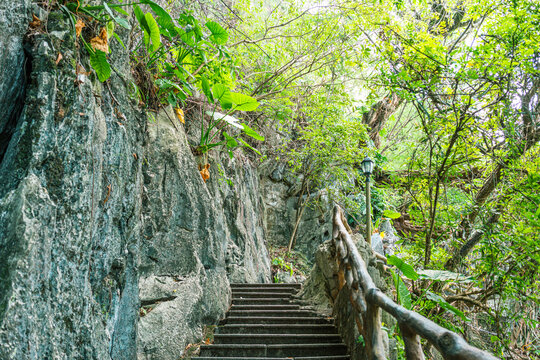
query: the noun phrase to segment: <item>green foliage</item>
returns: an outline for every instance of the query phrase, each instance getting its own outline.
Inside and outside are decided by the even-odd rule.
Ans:
[[[287,247],[279,247],[275,248],[271,247],[269,249],[271,259],[273,279],[275,283],[279,283],[283,281],[279,276],[279,271],[286,271],[290,276],[299,275],[305,277],[310,270],[311,265],[305,257],[300,253],[293,251],[288,251]]]
[[[417,280],[419,277],[418,273],[416,272],[412,266],[406,263],[401,259],[393,255],[391,255],[387,257],[387,261],[389,265],[394,265],[397,269],[401,271],[402,274],[406,277],[411,280]]]
[[[401,277],[397,273],[392,270],[390,270],[396,291],[397,298],[397,302],[406,308],[410,310],[412,307],[411,295],[406,285]]]
[[[357,118],[347,119],[334,119],[321,118],[312,119],[310,123],[302,129],[298,130],[298,138],[283,147],[282,151],[288,160],[288,163],[292,171],[303,175],[305,189],[325,188],[332,198],[338,201],[351,193],[358,193],[357,185],[363,181],[363,176],[355,169],[359,167],[359,162],[365,157],[366,149],[358,147],[358,143],[366,139],[366,133],[365,126]]]
[[[387,209],[383,211],[382,215],[385,217],[392,219],[397,219],[401,217],[401,214],[398,212],[388,209]]]
[[[272,265],[276,266],[280,268],[289,272],[291,277],[292,275],[293,277],[294,269],[291,264],[285,262],[285,260],[281,257],[277,257],[273,259],[272,260]]]
[[[209,114],[208,123],[203,117],[201,121],[201,135],[199,143],[195,147],[195,153],[204,154],[215,148],[222,147],[228,150],[231,155],[234,148],[245,147],[260,153],[245,140],[238,138],[241,134],[258,141],[264,141],[264,137],[251,127],[231,115],[236,112],[248,112],[256,110],[260,103],[253,97],[240,93],[231,91],[232,83],[232,65],[231,58],[224,46],[229,38],[228,31],[215,21],[208,21],[203,28],[197,19],[187,11],[181,12],[177,19],[173,19],[169,12],[151,0],[142,0],[137,4],[118,4],[104,3],[100,6],[68,6],[74,18],[85,14],[105,25],[107,30],[107,39],[97,39],[108,47],[107,40],[113,36],[124,46],[114,29],[115,23],[127,29],[131,28],[125,18],[115,13],[129,15],[122,7],[131,6],[138,25],[139,42],[132,51],[132,60],[134,64],[144,64],[144,68],[136,71],[149,73],[141,76],[143,83],[137,84],[140,100],[149,107],[154,109],[163,105],[171,105],[175,108],[181,108],[197,87],[202,92],[210,103],[218,105],[228,113],[224,114],[214,111]],[[102,83],[111,76],[111,67],[106,52],[94,49],[94,43],[89,44],[82,38],[90,55],[90,64]],[[241,129],[241,133],[233,135],[224,131],[229,125]],[[185,116],[181,115],[180,122],[184,121]],[[149,89],[143,93],[144,88]]]
[[[426,291],[426,298],[435,302],[444,309],[451,312],[456,315],[460,317],[460,318],[465,321],[469,321],[471,320],[467,318],[464,313],[455,307],[451,305],[441,296],[430,291]]]
[[[228,38],[228,34],[227,32],[220,24],[213,21],[209,21],[204,25],[211,31],[212,35],[208,38],[212,41],[218,45],[223,45],[227,42]]]
[[[449,281],[463,283],[473,282],[474,281],[473,277],[464,275],[457,273],[449,271],[439,270],[429,270],[419,270],[418,272],[420,279],[427,279],[437,281]]]
[[[90,55],[90,63],[94,70],[95,70],[99,80],[103,82],[107,80],[111,75],[111,68],[107,60],[106,54],[100,50],[93,50]]]

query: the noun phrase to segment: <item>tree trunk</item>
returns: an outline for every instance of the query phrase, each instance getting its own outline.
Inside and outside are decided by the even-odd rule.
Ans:
[[[399,107],[403,101],[396,93],[392,93],[374,104],[368,112],[363,114],[363,123],[368,126],[369,135],[375,146],[379,149],[380,143],[380,138],[379,133],[386,123],[389,118]]]
[[[466,257],[470,252],[479,242],[486,231],[490,230],[493,226],[499,219],[501,214],[501,210],[502,206],[500,206],[498,210],[490,216],[484,225],[482,230],[477,230],[473,232],[466,243],[462,245],[460,249],[455,253],[453,257],[448,260],[445,264],[445,269],[450,270],[454,270],[458,266],[462,259]]]

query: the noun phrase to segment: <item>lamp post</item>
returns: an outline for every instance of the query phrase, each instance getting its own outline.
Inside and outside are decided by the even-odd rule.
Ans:
[[[374,164],[373,160],[367,157],[362,161],[361,165],[363,173],[366,177],[366,239],[367,243],[371,245],[371,204],[370,181],[370,176],[373,171]]]

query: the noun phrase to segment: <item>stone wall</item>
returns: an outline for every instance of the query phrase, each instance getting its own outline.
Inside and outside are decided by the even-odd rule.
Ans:
[[[155,122],[148,119],[128,90],[131,82],[128,53],[116,42],[111,42],[111,62],[116,70],[106,84],[99,83],[94,77],[76,73],[76,63],[90,69],[86,53],[77,46],[69,18],[61,11],[48,12],[24,0],[0,4],[0,25],[7,35],[1,37],[0,83],[20,84],[0,88],[2,105],[22,96],[20,108],[2,106],[0,141],[6,147],[0,162],[0,359],[178,359],[187,344],[200,339],[202,326],[217,322],[229,305],[229,282],[270,282],[270,265],[264,241],[262,201],[258,174],[250,160],[238,153],[232,160],[218,156],[210,160],[213,168],[220,167],[234,184],[234,187],[214,176],[207,183],[203,182],[180,123],[172,124],[168,117],[158,116]],[[43,19],[43,27],[26,32],[31,12]],[[125,39],[126,35],[120,27],[117,32]],[[56,64],[59,52],[63,58]]]

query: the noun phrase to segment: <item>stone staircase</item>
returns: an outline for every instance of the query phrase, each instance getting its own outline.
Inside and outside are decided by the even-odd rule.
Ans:
[[[231,284],[233,298],[231,307],[226,317],[217,329],[214,338],[214,344],[201,346],[201,350],[199,360],[245,360],[249,359],[282,360],[290,359],[301,360],[342,360],[349,359],[346,346],[343,344],[331,319],[322,317],[309,310],[301,309],[299,304],[295,304],[293,296],[300,288],[301,284]]]

